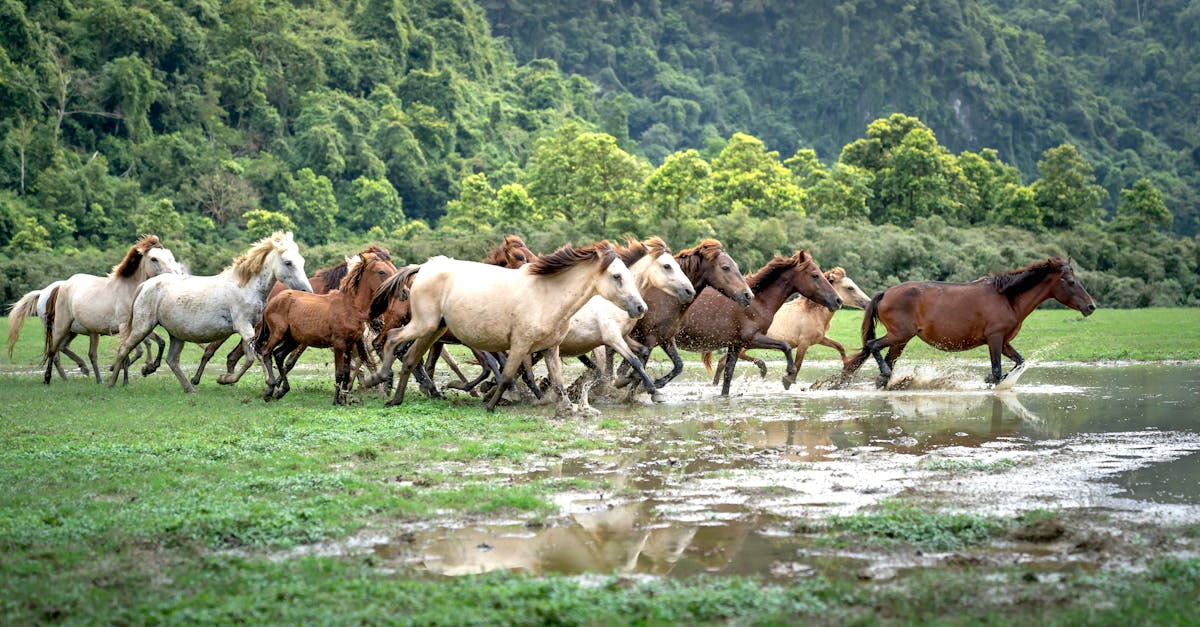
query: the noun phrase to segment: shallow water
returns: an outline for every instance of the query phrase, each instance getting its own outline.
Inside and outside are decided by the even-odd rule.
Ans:
[[[605,492],[559,494],[562,516],[532,528],[520,521],[416,526],[394,536],[361,538],[355,550],[369,550],[398,567],[454,575],[504,569],[533,573],[622,573],[680,577],[701,572],[795,578],[817,573],[885,579],[908,569],[947,564],[948,555],[892,556],[831,549],[796,531],[810,521],[855,513],[896,495],[962,511],[1010,517],[1031,509],[1103,511],[1110,524],[1191,524],[1200,520],[1200,364],[1031,365],[1011,391],[996,392],[983,385],[977,369],[919,366],[896,371],[906,388],[880,391],[866,378],[842,390],[783,390],[777,379],[739,376],[728,399],[700,380],[680,380],[668,387],[666,404],[597,404],[606,417],[625,416],[636,426],[620,435],[618,452],[583,455],[529,468],[478,468],[475,473],[510,472],[514,482],[547,477],[603,478]],[[1072,564],[1059,550],[1017,543],[984,558],[1002,563],[1047,561],[1059,570]]]

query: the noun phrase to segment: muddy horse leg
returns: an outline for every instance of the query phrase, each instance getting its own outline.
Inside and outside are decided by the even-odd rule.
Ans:
[[[736,368],[737,358],[740,352],[740,347],[736,346],[731,346],[726,349],[721,396],[728,397],[734,372]]]
[[[1014,362],[1014,370],[1019,367],[1024,363],[1024,359],[1015,349],[1010,342],[1005,342],[1002,348],[1002,354],[1010,359]]]

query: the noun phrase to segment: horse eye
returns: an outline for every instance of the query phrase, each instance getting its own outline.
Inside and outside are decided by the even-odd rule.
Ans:
[[[721,267],[721,270],[726,272],[730,271],[730,267],[727,265]]]
[[[517,254],[516,257],[517,261],[523,262],[526,261],[526,257],[522,254]]]
[[[672,268],[670,264],[663,264],[664,271],[668,272],[668,273],[672,271]]]
[[[619,274],[615,274],[614,273],[613,278],[615,282],[619,283],[623,282],[623,277]]]
[[[816,279],[819,277],[819,273],[814,273],[810,276],[814,279]]]
[[[285,266],[292,266],[293,264],[293,262],[289,260],[285,260],[284,263]]]

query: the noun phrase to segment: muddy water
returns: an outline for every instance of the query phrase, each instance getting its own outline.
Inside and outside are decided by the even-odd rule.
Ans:
[[[634,427],[617,435],[618,451],[583,455],[526,468],[480,467],[467,472],[509,472],[515,482],[548,477],[586,477],[604,482],[604,491],[558,494],[562,515],[533,527],[522,521],[421,525],[396,534],[360,539],[359,550],[369,550],[398,567],[455,575],[504,569],[532,573],[613,573],[685,576],[697,573],[750,574],[792,579],[817,573],[885,579],[907,569],[954,564],[955,556],[836,550],[797,530],[835,515],[849,515],[897,495],[938,508],[1008,517],[1036,509],[1077,513],[1120,534],[1123,527],[1196,523],[1200,515],[1200,363],[1152,365],[1032,365],[1011,391],[995,392],[981,384],[979,370],[921,366],[896,372],[905,389],[879,391],[867,380],[842,390],[782,390],[778,380],[740,376],[727,400],[700,380],[681,380],[669,387],[668,404],[597,404],[607,417],[627,417]],[[1048,560],[1059,570],[1069,563],[1062,547],[1008,543],[969,558],[1003,564]]]

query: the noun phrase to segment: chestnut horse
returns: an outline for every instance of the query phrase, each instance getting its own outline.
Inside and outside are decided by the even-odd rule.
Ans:
[[[582,248],[564,247],[516,270],[436,256],[420,266],[407,266],[384,284],[375,300],[389,300],[398,295],[410,294],[411,321],[403,327],[389,331],[378,376],[368,377],[367,386],[390,380],[395,349],[405,342],[413,341],[405,354],[400,379],[390,406],[402,403],[409,374],[417,367],[426,350],[448,329],[465,344],[487,351],[509,351],[508,359],[487,409],[491,412],[529,354],[545,350],[552,387],[559,395],[560,412],[569,405],[563,384],[558,346],[569,329],[570,318],[593,296],[598,294],[622,307],[631,318],[643,316],[647,306],[637,290],[633,276],[606,240]],[[411,289],[405,287],[413,273]]]
[[[685,276],[690,280],[697,295],[703,294],[708,286],[744,307],[749,306],[753,298],[753,293],[741,273],[738,265],[724,249],[720,241],[713,239],[704,239],[698,245],[675,254],[675,259]],[[640,356],[644,362],[654,346],[660,346],[672,361],[672,371],[654,381],[655,388],[661,388],[682,372],[684,365],[674,338],[684,325],[687,312],[695,302],[683,303],[667,294],[652,291],[645,295],[648,306],[647,314],[639,320],[628,336],[645,347]],[[634,380],[625,374],[617,383],[621,387]],[[627,373],[628,363],[622,367]]]
[[[332,266],[318,270],[308,279],[314,294],[324,294],[336,288],[349,272],[347,258]],[[224,384],[232,384],[238,382],[233,377],[237,364],[244,356],[244,348],[239,342],[226,357],[226,374],[218,381]],[[206,365],[225,340],[207,344],[196,371],[191,380],[192,385],[198,385]],[[391,257],[388,251],[373,243],[356,255],[360,257],[371,253],[384,261],[390,261]],[[267,301],[289,288],[281,282],[275,282]],[[292,368],[304,349],[299,346],[288,361],[288,370]]]
[[[807,298],[799,297],[784,304],[776,313],[767,335],[786,342],[795,350],[794,357],[797,370],[801,367],[808,348],[817,344],[832,348],[838,352],[844,364],[847,356],[844,346],[826,335],[830,326],[834,313],[823,306]],[[843,268],[836,267],[824,273],[846,306],[863,309],[869,304],[870,298],[856,283],[847,276]],[[738,359],[748,360],[757,366],[763,378],[767,375],[766,363],[762,360],[751,356],[743,350]],[[724,355],[717,365],[712,384],[717,383],[726,363]],[[702,356],[702,362],[711,373],[711,352],[705,352]]]
[[[794,382],[797,372],[789,343],[767,336],[776,312],[791,295],[799,293],[835,312],[843,302],[808,252],[802,250],[789,257],[776,256],[746,280],[755,296],[749,307],[742,309],[733,301],[712,290],[705,290],[688,311],[684,327],[676,336],[678,344],[688,350],[702,352],[724,347],[732,358],[727,360],[721,396],[728,395],[737,356],[743,348],[762,348],[779,350],[785,354],[787,369],[782,381],[786,390]]]
[[[290,389],[288,374],[296,362],[288,356],[307,347],[330,348],[334,351],[335,373],[334,404],[343,404],[349,400],[351,377],[350,357],[353,351],[359,349],[374,292],[397,270],[390,260],[378,254],[366,252],[347,260],[348,272],[336,289],[323,294],[286,289],[268,300],[258,334],[266,340],[259,342],[258,351],[264,365],[266,384],[264,400],[281,399]],[[279,378],[275,377],[271,367],[272,354],[279,368]]]
[[[893,367],[907,344],[914,336],[943,351],[962,351],[987,344],[990,353],[991,372],[986,381],[994,384],[1003,379],[1000,356],[1007,356],[1018,367],[1024,360],[1011,344],[1026,317],[1043,302],[1053,299],[1088,316],[1096,310],[1096,304],[1075,276],[1069,261],[1057,256],[1004,274],[983,278],[970,283],[926,282],[906,282],[875,294],[866,310],[862,327],[863,349],[844,366],[843,379],[851,377],[872,354],[882,372],[876,384],[884,388],[891,376]],[[875,339],[875,324],[877,320],[885,325],[887,332],[882,338]],[[885,359],[880,352],[885,348],[889,349]]]

